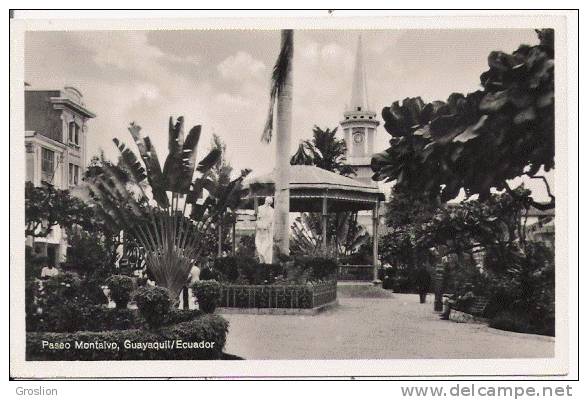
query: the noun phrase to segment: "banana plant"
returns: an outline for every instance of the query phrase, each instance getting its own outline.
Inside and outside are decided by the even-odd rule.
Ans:
[[[224,185],[212,181],[208,176],[210,171],[221,158],[221,151],[215,147],[197,163],[197,148],[201,133],[201,125],[194,126],[184,138],[184,117],[179,117],[176,122],[170,117],[168,139],[169,152],[162,169],[155,149],[148,136],[143,136],[140,125],[131,123],[128,129],[138,150],[138,155],[117,137],[112,140],[121,154],[120,163],[128,172],[131,179],[127,182],[121,182],[112,168],[105,168],[101,174],[86,180],[79,193],[86,200],[91,203],[99,216],[134,239],[143,251],[146,267],[158,286],[166,287],[176,298],[180,293],[193,263],[198,261],[206,246],[205,238],[228,214],[232,214],[239,206],[243,190],[242,182],[251,170],[243,170],[237,178]]]

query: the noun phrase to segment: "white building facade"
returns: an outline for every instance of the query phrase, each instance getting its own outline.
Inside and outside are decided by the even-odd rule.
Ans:
[[[86,108],[81,92],[72,86],[57,90],[37,90],[27,87],[25,91],[25,137],[26,159],[26,181],[30,182],[37,186],[48,184],[63,190],[71,189],[80,183],[87,161],[87,122],[96,115]],[[65,261],[67,250],[67,238],[64,230],[56,225],[49,236],[42,238],[27,238],[27,245],[32,247],[35,255],[46,256],[49,263],[57,264]]]

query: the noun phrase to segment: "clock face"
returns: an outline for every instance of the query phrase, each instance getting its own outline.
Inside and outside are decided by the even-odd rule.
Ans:
[[[359,144],[363,142],[363,134],[361,133],[356,133],[353,135],[353,139],[356,144]]]

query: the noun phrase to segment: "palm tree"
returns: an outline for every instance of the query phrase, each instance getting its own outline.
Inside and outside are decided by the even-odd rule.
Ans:
[[[320,168],[346,176],[350,176],[355,174],[355,170],[351,165],[347,164],[345,155],[347,151],[345,141],[336,137],[337,128],[332,130],[328,128],[324,130],[315,125],[313,129],[313,138],[309,140],[305,140],[301,142],[297,151],[291,158],[290,163],[293,165],[314,165]]]
[[[276,256],[289,254],[289,187],[290,175],[289,166],[292,118],[292,91],[293,87],[292,78],[293,42],[293,30],[281,30],[281,49],[273,70],[271,83],[270,102],[267,119],[262,137],[262,141],[268,144],[271,140],[273,131],[273,119],[274,107],[277,107],[276,158],[274,216],[274,252]]]
[[[129,182],[122,182],[115,170],[106,165],[101,172],[87,179],[78,193],[93,206],[98,216],[115,229],[124,232],[125,236],[137,243],[143,253],[147,270],[158,286],[166,287],[176,299],[186,281],[192,262],[198,261],[207,244],[206,236],[216,228],[227,212],[237,208],[240,201],[242,181],[250,170],[243,170],[238,178],[223,185],[213,181],[206,176],[223,155],[220,149],[214,148],[196,165],[196,153],[201,131],[201,125],[193,127],[184,141],[184,117],[179,117],[176,123],[170,117],[169,126],[169,152],[162,171],[155,149],[149,138],[141,134],[141,127],[131,122],[129,130],[138,149],[140,157],[117,138],[112,139],[120,152],[122,165],[129,174]],[[195,171],[200,173],[194,180]]]
[[[207,174],[207,177],[211,179],[217,185],[227,185],[229,184],[233,168],[229,161],[225,158],[226,149],[226,145],[220,136],[214,133],[213,134],[210,150],[217,149],[221,152],[221,156],[217,162]],[[236,219],[236,215],[233,213],[226,213],[225,218],[219,222],[217,228],[216,243],[217,247],[216,252],[217,256],[221,256],[229,228]]]

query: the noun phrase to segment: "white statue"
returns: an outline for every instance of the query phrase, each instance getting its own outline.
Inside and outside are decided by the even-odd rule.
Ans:
[[[258,207],[257,214],[255,240],[255,245],[260,262],[270,264],[272,263],[273,248],[273,224],[274,210],[272,206],[273,202],[273,198],[268,196],[265,200],[264,204]]]

